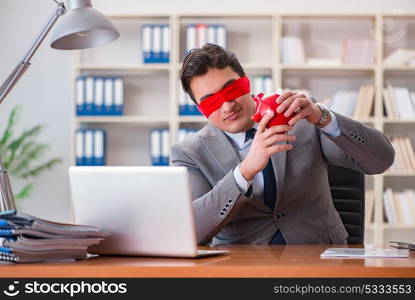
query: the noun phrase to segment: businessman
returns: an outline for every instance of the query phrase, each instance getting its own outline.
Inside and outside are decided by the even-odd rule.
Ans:
[[[207,44],[201,48],[195,49],[188,54],[183,63],[181,75],[182,86],[200,110],[209,119],[209,124],[181,143],[173,146],[171,156],[172,165],[188,167],[198,244],[340,244],[347,243],[347,233],[339,215],[332,202],[327,173],[327,163],[350,168],[366,174],[376,174],[384,172],[394,161],[394,151],[390,143],[383,133],[335,112],[331,111],[302,94],[290,92],[284,93],[277,100],[280,104],[277,111],[266,114],[258,124],[250,120],[255,111],[255,103],[250,93],[249,82],[242,67],[234,54],[216,45]],[[282,113],[291,118],[289,124],[267,128],[267,123],[275,113]]]

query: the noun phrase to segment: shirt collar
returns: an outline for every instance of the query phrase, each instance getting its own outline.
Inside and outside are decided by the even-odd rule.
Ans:
[[[245,139],[246,133],[245,131],[236,133],[231,133],[224,131],[224,132],[230,139],[233,143],[234,145],[238,147],[238,149],[241,149],[245,143]],[[253,128],[257,129],[258,125],[258,123],[254,123]]]

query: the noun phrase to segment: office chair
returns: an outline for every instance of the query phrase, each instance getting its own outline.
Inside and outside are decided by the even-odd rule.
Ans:
[[[364,225],[365,207],[364,203],[365,197],[365,190],[364,175],[361,173],[354,170],[333,165],[329,165],[328,170],[329,184],[334,205],[336,209],[339,213],[348,234],[348,244],[364,244]]]

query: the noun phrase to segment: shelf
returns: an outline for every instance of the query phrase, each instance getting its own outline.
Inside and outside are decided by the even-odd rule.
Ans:
[[[359,18],[375,18],[375,15],[367,14],[328,14],[316,13],[314,14],[284,14],[282,17],[287,19],[292,18],[304,18],[308,19],[315,18],[352,18],[350,19]]]
[[[375,228],[374,224],[372,223],[368,223],[370,224],[365,224],[364,229],[367,230],[374,230]]]
[[[134,124],[135,123],[141,124],[150,123],[148,124],[155,123],[168,123],[169,121],[168,116],[87,116],[79,117],[79,116],[75,118],[76,122],[81,123],[130,123]]]
[[[415,177],[415,171],[406,172],[404,171],[395,171],[391,172],[387,172],[382,175],[385,177]]]
[[[171,64],[165,63],[167,64],[146,64],[126,65],[122,65],[100,64],[80,64],[76,66],[76,69],[80,70],[97,71],[138,71],[161,70],[166,71],[170,69]]]
[[[281,66],[282,70],[316,70],[343,71],[374,71],[376,67],[373,65],[349,65],[329,66],[330,65],[324,66],[302,65],[290,65],[286,64]]]
[[[171,17],[170,15],[166,15],[142,14],[106,14],[105,16],[109,18],[110,19],[115,19],[113,20],[120,19],[134,19],[132,20],[139,19],[162,19],[166,18],[166,19]]]
[[[356,120],[362,123],[373,123],[371,124],[375,123],[375,118],[373,117],[369,117],[363,118],[357,117],[359,118],[353,118]]]
[[[245,71],[256,70],[271,70],[273,67],[274,66],[270,63],[258,63],[260,62],[245,63],[241,62],[241,64]],[[180,70],[183,64],[183,62],[179,63],[176,67],[179,71]]]
[[[384,71],[415,71],[415,66],[385,66],[383,67]]]
[[[203,116],[179,116],[178,119],[179,122],[182,123],[207,123],[208,120]]]
[[[415,119],[409,119],[405,120],[399,119],[390,119],[386,118],[382,121],[386,124],[414,124],[415,126]]]
[[[388,230],[415,230],[415,225],[399,225],[383,224],[382,227],[383,229]]]

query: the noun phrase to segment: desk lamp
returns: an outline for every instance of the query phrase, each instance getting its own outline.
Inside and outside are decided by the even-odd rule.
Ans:
[[[115,27],[103,14],[92,8],[91,0],[67,0],[68,10],[62,1],[54,0],[57,4],[55,10],[34,41],[27,52],[0,87],[0,105],[31,64],[30,61],[44,39],[59,18],[67,13],[62,19],[57,26],[51,40],[51,47],[56,49],[69,50],[92,48],[106,44],[114,40],[119,37],[119,33]],[[0,212],[11,210],[16,210],[16,207],[10,182],[7,170],[5,170],[0,156]]]

